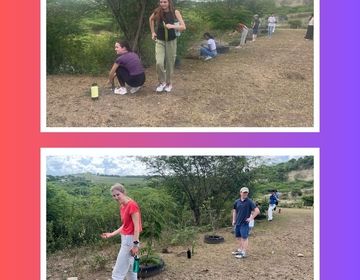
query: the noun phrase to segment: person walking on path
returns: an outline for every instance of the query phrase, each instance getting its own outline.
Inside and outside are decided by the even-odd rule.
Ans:
[[[276,190],[272,190],[271,193],[269,200],[268,215],[268,221],[272,221],[273,219],[273,212],[276,207],[277,203],[278,205],[278,199],[279,201]]]
[[[232,215],[232,225],[235,226],[235,236],[238,242],[238,249],[231,253],[236,256],[235,257],[240,259],[247,257],[248,240],[249,232],[249,224],[260,212],[258,208],[252,200],[248,198],[249,190],[247,187],[242,187],[240,190],[240,198],[235,201],[233,206]]]
[[[106,239],[121,234],[121,247],[114,267],[112,273],[112,280],[124,280],[126,276],[128,280],[137,280],[137,273],[133,272],[134,257],[139,253],[139,235],[142,230],[142,225],[140,209],[137,203],[132,199],[126,195],[126,191],[124,186],[118,183],[111,187],[112,198],[117,201],[119,205],[122,224],[119,228],[112,232],[102,233],[101,238]]]
[[[314,17],[312,13],[311,15],[308,22],[307,31],[305,37],[305,39],[309,40],[313,40],[313,36],[314,24]]]
[[[240,48],[244,47],[244,46],[246,42],[246,38],[248,33],[248,29],[246,25],[242,23],[239,23],[236,27],[236,31],[240,33],[241,34],[240,39],[240,44],[235,48]]]
[[[184,21],[180,12],[174,8],[172,0],[160,0],[159,5],[150,16],[149,21],[152,38],[155,42],[155,47],[156,69],[159,83],[156,88],[156,92],[171,92],[173,86],[171,78],[174,70],[177,48],[177,40],[176,31],[184,31],[186,28]],[[155,29],[155,24],[156,26],[156,32]]]
[[[273,31],[274,33],[276,23],[276,19],[274,15],[275,14],[271,14],[271,15],[268,19],[268,38],[271,38],[272,36]]]
[[[118,80],[121,87],[114,89],[114,93],[123,95],[127,93],[126,83],[130,88],[130,93],[134,93],[138,91],[145,82],[145,77],[144,68],[141,62],[139,57],[136,53],[132,52],[127,41],[120,41],[115,42],[115,52],[119,55],[115,61],[109,73],[108,83],[114,87],[114,80],[116,76]]]

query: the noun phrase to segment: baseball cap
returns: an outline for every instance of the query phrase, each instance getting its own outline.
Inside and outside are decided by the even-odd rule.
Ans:
[[[249,194],[249,189],[246,187],[242,187],[240,190],[240,192],[248,192]]]

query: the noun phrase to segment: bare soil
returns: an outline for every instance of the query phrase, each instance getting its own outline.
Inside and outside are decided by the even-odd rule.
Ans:
[[[235,239],[228,228],[216,232],[225,238],[225,242],[220,244],[207,244],[203,242],[203,234],[199,234],[194,254],[191,259],[186,259],[186,247],[168,247],[169,253],[160,254],[166,264],[165,269],[162,273],[148,279],[159,280],[181,279],[179,280],[202,279],[210,280],[227,279],[231,280],[240,279],[254,279],[309,280],[314,279],[313,274],[314,265],[313,260],[314,255],[313,250],[314,246],[313,233],[313,209],[297,209],[283,208],[280,214],[276,213],[272,222],[264,220],[256,222],[253,232],[249,238],[249,244],[248,257],[244,259],[236,259],[231,253],[236,247]],[[119,245],[112,245],[99,250],[84,248],[57,253],[49,256],[47,262],[47,279],[64,279],[71,276],[77,276],[79,280],[83,279],[92,280],[106,280],[111,279],[111,268],[115,262]],[[106,259],[106,264],[99,268],[99,255]]]
[[[175,70],[173,81],[174,89],[170,94],[163,93],[159,94],[154,91],[157,81],[155,67],[146,68],[146,83],[138,93],[121,96],[112,94],[110,89],[100,86],[100,98],[94,102],[90,97],[90,85],[95,82],[103,86],[107,79],[106,74],[97,77],[74,75],[51,75],[47,77],[47,94],[46,99],[47,127],[313,127],[314,96],[313,89],[313,43],[304,39],[304,30],[283,30],[277,29],[272,39],[261,37],[255,42],[248,42],[243,49],[231,48],[229,53],[219,55],[217,58],[205,62],[197,59],[182,59],[179,69]]]

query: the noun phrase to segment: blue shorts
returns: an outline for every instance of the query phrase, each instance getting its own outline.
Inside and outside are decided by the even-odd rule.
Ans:
[[[244,224],[236,225],[235,228],[235,236],[236,238],[240,238],[247,239],[249,235],[249,223],[242,223]]]

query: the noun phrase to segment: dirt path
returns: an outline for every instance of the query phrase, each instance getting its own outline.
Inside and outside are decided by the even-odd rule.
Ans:
[[[235,240],[229,229],[224,229],[217,232],[225,238],[225,243],[212,245],[203,243],[203,234],[200,235],[195,249],[195,254],[191,259],[187,259],[183,247],[172,247],[169,254],[160,254],[166,264],[165,272],[148,279],[157,280],[196,280],[201,279],[212,280],[225,279],[229,280],[242,279],[254,279],[261,280],[270,279],[293,280],[313,280],[313,211],[309,209],[282,209],[282,213],[275,215],[273,222],[261,221],[256,223],[254,231],[249,240],[250,245],[247,259],[235,259],[230,253],[235,247]],[[111,278],[111,266],[115,262],[118,246],[113,246],[102,251],[85,252],[80,250],[52,255],[48,260],[48,279],[66,279],[64,275],[71,276],[77,276],[81,279],[94,280],[107,280]],[[89,258],[95,259],[98,253],[104,253],[112,258],[106,263],[106,269],[89,273]],[[301,253],[304,257],[297,257]]]
[[[232,48],[229,53],[220,55],[216,59],[205,62],[199,60],[183,59],[180,68],[175,71],[174,80],[174,91],[170,94],[158,94],[153,91],[157,82],[154,66],[146,70],[147,80],[142,90],[135,94],[120,96],[112,94],[102,87],[99,100],[92,101],[89,94],[90,85],[94,82],[102,85],[107,79],[105,75],[101,77],[79,76],[47,76],[47,127],[279,127],[313,127],[313,42],[304,40],[304,30],[277,30],[272,39],[261,37],[254,43],[247,43],[246,47],[240,50]]]

